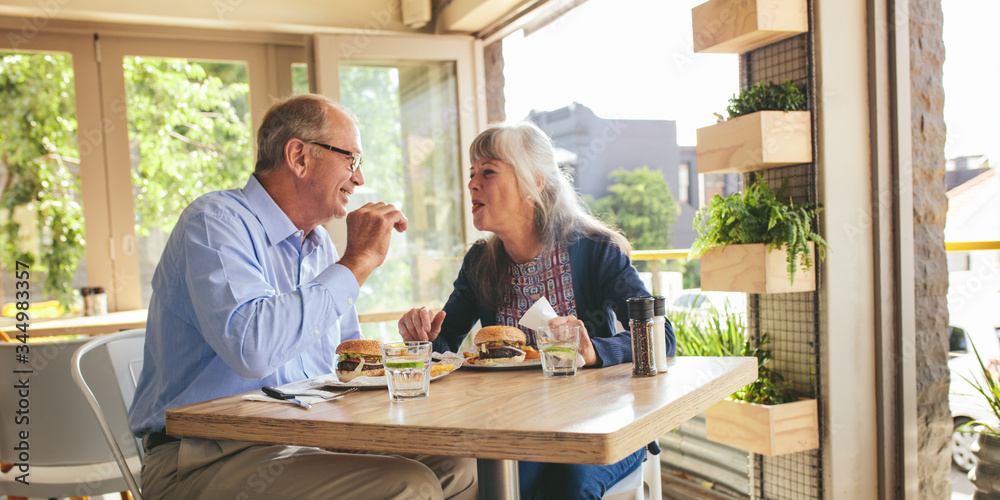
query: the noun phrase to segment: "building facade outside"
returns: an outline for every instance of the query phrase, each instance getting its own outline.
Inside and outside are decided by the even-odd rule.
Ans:
[[[698,175],[694,146],[678,146],[676,124],[673,120],[611,120],[600,117],[585,105],[574,102],[568,106],[550,111],[532,111],[527,118],[535,123],[552,138],[557,147],[570,153],[565,163],[573,173],[575,186],[581,194],[590,195],[597,199],[608,195],[607,188],[611,183],[610,174],[620,168],[631,170],[644,166],[662,173],[681,211],[671,231],[672,241],[663,243],[660,248],[689,248],[697,235],[692,226],[694,216],[698,208],[715,194],[725,195],[738,190],[738,175]]]

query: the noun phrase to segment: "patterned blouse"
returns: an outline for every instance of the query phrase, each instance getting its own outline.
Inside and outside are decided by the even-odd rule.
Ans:
[[[511,285],[513,289],[512,301],[497,310],[497,324],[518,327],[518,321],[532,304],[541,297],[545,296],[559,316],[576,315],[576,304],[568,248],[558,244],[552,251],[542,253],[532,260],[524,264],[511,264]],[[527,345],[536,346],[535,338],[533,330],[521,328],[526,332]]]

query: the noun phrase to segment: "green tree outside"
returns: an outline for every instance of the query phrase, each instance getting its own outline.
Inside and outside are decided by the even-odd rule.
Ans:
[[[253,160],[245,67],[240,64],[202,63],[179,59],[129,57],[123,61],[126,84],[137,235],[147,235],[153,229],[169,233],[183,208],[197,197],[209,191],[240,186],[252,170]],[[80,202],[79,157],[72,62],[68,54],[2,53],[0,68],[0,166],[6,173],[0,196],[2,241],[0,255],[4,262],[20,261],[32,264],[35,272],[45,276],[43,292],[67,304],[74,300],[73,280],[85,249],[83,211]]]
[[[0,167],[5,173],[0,192],[0,233],[0,257],[5,265],[12,266],[15,261],[27,263],[38,276],[44,276],[43,290],[67,303],[72,297],[72,281],[83,253],[84,228],[82,208],[80,204],[79,155],[76,141],[75,92],[71,57],[65,54],[36,54],[2,53],[0,68]]]
[[[621,229],[636,250],[650,250],[671,248],[671,229],[680,212],[680,207],[671,195],[669,186],[661,171],[642,166],[634,170],[617,169],[608,176],[615,182],[606,189],[610,194],[596,200],[587,194],[583,198],[595,215]],[[648,271],[649,262],[641,262],[636,264],[642,271]]]

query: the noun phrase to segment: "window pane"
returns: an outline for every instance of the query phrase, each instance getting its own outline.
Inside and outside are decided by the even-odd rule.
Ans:
[[[955,353],[967,353],[968,349],[965,332],[962,328],[952,326],[949,327],[950,333],[950,352]]]
[[[407,310],[421,304],[441,307],[450,293],[465,251],[461,203],[463,183],[458,126],[456,71],[455,62],[437,61],[367,66],[341,66],[341,102],[359,117],[365,157],[364,172],[367,183],[352,196],[352,209],[371,201],[382,201],[398,205],[409,220],[409,229],[401,235],[393,235],[388,258],[365,283],[358,302],[360,313]],[[395,321],[362,325],[365,336],[385,339],[397,336]]]
[[[310,92],[308,74],[308,65],[303,63],[292,63],[292,82],[293,94],[304,94]]]
[[[46,301],[57,300],[79,307],[79,295],[74,290],[86,285],[84,254],[84,217],[82,208],[73,65],[70,54],[59,53],[0,52],[0,208],[0,305],[25,300],[24,285],[18,287],[14,275],[17,260],[30,265],[27,300],[32,305],[30,318],[59,315],[64,309]],[[12,304],[0,311],[4,317],[16,315],[16,308]]]
[[[253,168],[247,65],[240,62],[201,61],[171,58],[127,57],[123,61],[128,106],[127,110],[138,244],[140,277],[143,289],[143,307],[148,306],[151,293],[150,282],[168,236],[181,211],[198,196],[210,191],[243,187]]]

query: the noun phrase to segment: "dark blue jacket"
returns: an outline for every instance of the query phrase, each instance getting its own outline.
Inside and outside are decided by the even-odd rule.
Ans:
[[[599,358],[599,366],[610,366],[632,361],[631,333],[627,331],[616,333],[615,316],[627,327],[628,323],[627,298],[650,295],[642,283],[628,256],[616,245],[608,239],[595,240],[581,237],[568,248],[576,305],[577,317],[583,321]],[[483,244],[476,244],[467,252],[460,272],[454,283],[454,290],[444,307],[446,314],[441,331],[433,343],[436,352],[452,351],[456,352],[478,319],[484,327],[496,324],[497,311],[486,308],[479,303],[468,270],[482,256]],[[668,355],[675,355],[675,338],[671,323],[666,320],[666,343]]]

